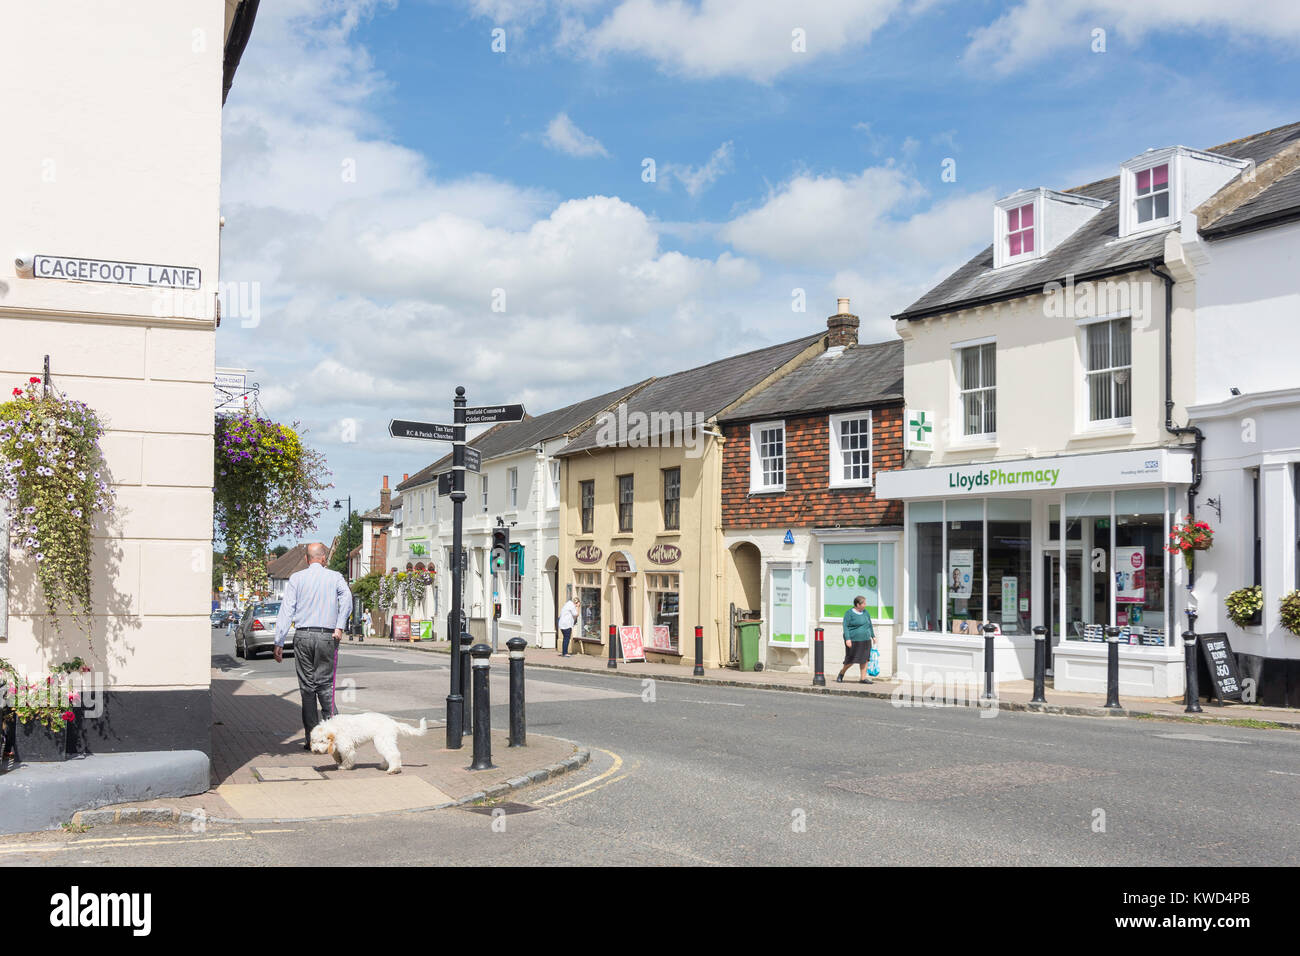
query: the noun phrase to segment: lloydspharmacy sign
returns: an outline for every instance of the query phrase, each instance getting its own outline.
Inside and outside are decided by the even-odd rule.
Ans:
[[[967,491],[1014,487],[1052,488],[1056,486],[1061,472],[1060,468],[1022,469],[1013,470],[1009,469],[987,468],[969,472],[955,471],[949,473],[949,487],[956,490]]]

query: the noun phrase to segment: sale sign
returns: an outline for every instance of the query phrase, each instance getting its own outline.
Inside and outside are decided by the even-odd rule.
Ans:
[[[1143,604],[1145,600],[1145,552],[1143,547],[1116,547],[1115,552],[1115,583],[1117,604]]]
[[[640,626],[620,626],[618,630],[622,652],[622,656],[625,662],[637,660],[645,661],[645,653]]]
[[[651,649],[672,650],[672,645],[670,629],[667,625],[654,625],[651,630],[651,641],[650,645]]]

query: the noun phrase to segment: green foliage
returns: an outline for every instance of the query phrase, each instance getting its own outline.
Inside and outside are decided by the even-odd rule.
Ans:
[[[282,556],[288,552],[289,548],[288,546],[282,544],[274,547],[271,552],[277,558]]]
[[[364,610],[374,610],[378,608],[377,601],[380,587],[383,576],[377,569],[365,575],[352,583],[351,588],[353,595],[361,600]]]
[[[37,722],[54,731],[62,730],[66,723],[76,720],[76,714],[70,708],[78,704],[82,685],[80,675],[91,668],[78,656],[53,667],[51,674],[43,680],[22,677],[8,661],[0,658],[0,696],[5,706],[11,707],[19,723]]]
[[[349,518],[340,522],[336,546],[330,556],[328,567],[342,574],[347,575],[347,557],[350,551],[361,543],[362,521],[358,512],[352,511]]]
[[[1300,635],[1300,590],[1293,590],[1283,596],[1280,600],[1281,625],[1293,634]]]
[[[86,404],[69,400],[42,386],[39,378],[31,378],[26,388],[13,388],[13,398],[0,405],[0,503],[10,523],[13,547],[35,562],[36,573],[51,620],[59,629],[61,608],[78,623],[89,624],[91,594],[92,522],[96,514],[112,514],[114,495],[108,485],[103,456],[98,443],[104,429],[97,415]]]
[[[1233,591],[1225,598],[1225,605],[1230,619],[1239,626],[1246,626],[1263,607],[1262,586],[1255,585]]]
[[[247,411],[238,416],[219,416],[215,423],[214,538],[225,546],[223,567],[242,593],[265,593],[269,587],[266,570],[270,541],[284,537],[299,538],[314,526],[315,518],[328,505],[321,493],[330,486],[324,456],[304,445],[294,428],[256,417]]]

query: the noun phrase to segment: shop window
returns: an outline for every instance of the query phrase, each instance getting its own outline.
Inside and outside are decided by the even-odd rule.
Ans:
[[[1164,549],[1167,538],[1163,490],[1115,491],[1114,498],[1114,537],[1113,586],[1115,598],[1115,624],[1124,629],[1130,644],[1172,645],[1174,636],[1167,625],[1166,602],[1167,598],[1166,577],[1171,556]]]
[[[618,479],[618,501],[619,531],[623,533],[633,532],[633,506],[634,502],[633,487],[633,475],[620,475]]]
[[[1066,639],[1077,640],[1105,641],[1104,628],[1111,625],[1110,603],[1111,571],[1111,496],[1109,492],[1067,494],[1065,501],[1065,519],[1068,536],[1077,527],[1082,550],[1081,560],[1067,568],[1065,632]]]
[[[594,519],[594,480],[580,481],[581,515],[581,523],[582,533],[589,534],[593,533]]]
[[[793,647],[806,647],[808,643],[806,603],[807,599],[806,570],[802,566],[793,568],[772,568],[771,581],[769,627],[769,643],[776,646]]]
[[[675,574],[648,574],[647,579],[647,586],[651,615],[651,627],[664,629],[647,635],[647,646],[679,651],[679,576]]]
[[[984,503],[982,499],[947,502],[945,511],[946,537],[946,562],[943,581],[945,591],[948,628],[951,633],[978,634],[986,617],[984,610]]]
[[[830,451],[830,483],[831,487],[848,486],[870,486],[872,482],[872,417],[870,411],[829,416]]]
[[[873,621],[893,621],[895,612],[893,593],[894,544],[887,543],[824,544],[822,548],[821,618],[825,620],[841,620],[857,596],[866,597],[868,611]]]
[[[1093,323],[1085,327],[1090,422],[1124,421],[1131,420],[1131,320],[1126,318]]]
[[[663,469],[663,521],[665,530],[678,530],[680,526],[680,498],[681,472],[680,468]]]
[[[923,631],[938,631],[943,629],[942,598],[944,590],[943,525],[944,502],[920,502],[909,505],[909,532],[911,539],[909,543],[911,595],[909,602],[909,629]]]
[[[578,599],[581,605],[580,635],[584,638],[599,641],[603,640],[601,608],[600,572],[578,572],[575,576],[575,581]]]
[[[750,492],[784,491],[785,483],[785,435],[783,422],[754,423],[750,429]]]
[[[1031,502],[1027,499],[988,498],[987,508],[988,590],[987,594],[988,612],[986,619],[998,625],[1004,634],[1032,634],[1031,619]]]
[[[960,391],[961,413],[964,436],[990,436],[996,433],[996,343],[984,343],[959,350]]]

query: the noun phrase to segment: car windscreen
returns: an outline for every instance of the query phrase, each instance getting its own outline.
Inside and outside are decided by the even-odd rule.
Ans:
[[[256,605],[253,612],[255,617],[277,615],[280,608],[280,603],[273,603],[269,604]]]

